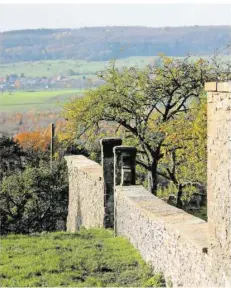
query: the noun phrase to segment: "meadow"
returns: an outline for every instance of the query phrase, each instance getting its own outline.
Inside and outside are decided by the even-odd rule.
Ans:
[[[1,237],[0,280],[1,286],[12,287],[53,287],[61,286],[84,287],[94,286],[97,287],[124,287],[128,286],[159,287],[164,285],[163,277],[159,274],[154,275],[150,267],[142,259],[139,253],[125,238],[119,237],[114,237],[112,230],[96,229],[87,230],[83,229],[76,233],[55,232],[53,233],[37,233],[29,235],[10,235]]]
[[[83,90],[74,89],[70,90],[38,91],[14,91],[10,92],[6,91],[0,94],[0,112],[21,112],[21,113],[33,110],[36,111],[42,111],[46,110],[55,111],[60,111],[62,103],[66,102],[73,97],[79,97],[83,92]]]
[[[23,73],[25,77],[46,77],[50,78],[58,75],[69,76],[72,78],[80,78],[86,76],[89,78],[95,78],[97,72],[103,71],[107,68],[110,61],[98,61],[76,60],[40,60],[42,61],[24,62],[19,62],[7,64],[0,64],[0,77],[5,77],[11,74],[15,74],[19,75]],[[134,56],[125,58],[116,59],[116,67],[120,68],[125,67],[132,67],[143,68],[149,65],[153,65],[157,60],[159,64],[159,56]],[[208,60],[212,56],[206,55],[201,56],[192,56],[191,59],[196,60],[201,57]],[[228,60],[229,56],[225,55],[219,56],[224,60]],[[67,72],[71,70],[76,75],[71,75]],[[184,57],[172,57],[180,59]]]
[[[26,62],[21,62],[9,64],[0,64],[0,77],[6,77],[7,75],[14,74],[20,75],[22,72],[27,77],[52,77],[56,75],[67,75],[69,70],[72,70],[77,74],[72,76],[74,78],[88,75],[90,77],[94,77],[95,74],[106,69],[110,61],[97,61],[75,60],[48,60],[44,61]],[[133,67],[135,66],[141,68],[145,67],[146,65],[154,63],[156,57],[137,56],[122,59],[118,59],[116,62],[117,67],[120,68],[124,66],[129,67]]]

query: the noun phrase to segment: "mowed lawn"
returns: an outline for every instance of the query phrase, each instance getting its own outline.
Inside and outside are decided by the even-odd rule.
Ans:
[[[72,89],[74,90],[67,90],[45,91],[36,91],[32,92],[24,91],[13,91],[10,93],[7,91],[0,93],[0,112],[25,112],[30,110],[34,110],[41,111],[50,109],[53,110],[60,110],[61,104],[65,102],[74,97],[80,97],[84,90]]]
[[[91,286],[104,287],[144,286],[148,287],[164,285],[163,277],[159,274],[153,275],[151,268],[142,260],[140,255],[136,249],[125,239],[121,237],[114,237],[113,231],[101,229],[84,230],[77,233],[70,233],[60,232],[25,235],[17,235],[3,236],[1,239],[0,276],[0,287],[52,287],[56,286],[91,287]]]

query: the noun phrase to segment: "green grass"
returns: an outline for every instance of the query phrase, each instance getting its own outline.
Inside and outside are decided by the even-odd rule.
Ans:
[[[46,110],[55,110],[55,111],[60,109],[62,103],[66,102],[70,98],[79,96],[84,90],[73,89],[71,90],[67,90],[45,91],[37,91],[33,92],[21,91],[12,91],[11,94],[7,91],[0,93],[0,112],[25,112],[31,110],[37,110],[41,111]]]
[[[12,235],[2,237],[1,242],[0,273],[0,281],[1,287],[36,287],[40,286],[44,287],[65,286],[80,287],[95,286],[99,287],[144,286],[160,286],[164,284],[163,277],[159,274],[153,275],[151,269],[141,258],[137,250],[125,239],[121,237],[114,237],[112,231],[101,229],[93,229],[91,230],[82,230],[78,233],[68,233],[62,232],[28,235]]]
[[[64,74],[70,69],[79,74],[77,77],[82,77],[83,75],[87,76],[91,78],[95,73],[100,71],[105,70],[109,62],[107,61],[97,61],[75,60],[49,60],[45,61],[27,62],[23,62],[8,64],[4,64],[0,65],[0,78],[11,74],[15,74],[19,75],[22,73],[24,73],[26,77],[51,77],[57,75]],[[130,66],[144,67],[153,62],[156,57],[130,57],[122,59],[117,60],[116,63],[117,67]]]
[[[0,64],[0,77],[4,77],[11,74],[15,74],[19,75],[23,72],[26,77],[52,77],[58,75],[63,75],[67,76],[67,71],[71,69],[78,75],[71,76],[71,78],[82,78],[83,75],[87,76],[87,78],[94,78],[96,73],[104,70],[107,68],[109,61],[98,61],[76,60],[43,60],[45,61],[25,62],[21,62],[6,64]],[[134,56],[116,60],[116,65],[118,68],[127,67],[135,67],[143,68],[148,65],[154,63],[158,56]],[[223,60],[228,60],[229,56],[223,55]],[[211,57],[209,56],[205,56],[204,54],[203,58],[208,59]],[[192,59],[198,59],[199,57],[194,57],[193,55]],[[181,56],[176,58],[182,58]]]

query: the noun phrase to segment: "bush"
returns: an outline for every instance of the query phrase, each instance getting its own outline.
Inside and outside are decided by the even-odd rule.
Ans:
[[[0,188],[0,200],[1,234],[16,233],[26,233],[46,231],[64,230],[67,214],[68,184],[67,169],[64,160],[60,162],[54,163],[52,171],[48,165],[43,163],[38,167],[26,167],[25,170],[3,178]]]

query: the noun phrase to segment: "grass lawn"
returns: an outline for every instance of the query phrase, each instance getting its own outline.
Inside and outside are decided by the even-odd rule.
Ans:
[[[0,283],[1,287],[39,287],[69,286],[78,287],[96,286],[99,287],[144,286],[148,287],[164,285],[163,277],[159,274],[153,275],[151,269],[141,258],[137,250],[125,239],[121,237],[114,237],[112,230],[96,229],[87,230],[83,229],[78,233],[70,233],[60,232],[25,235],[18,235],[2,236],[1,241],[0,274]]]
[[[0,112],[25,112],[31,110],[39,110],[41,111],[51,109],[55,110],[59,110],[62,103],[73,97],[78,96],[85,91],[82,90],[74,89],[72,90],[38,91],[31,92],[25,91],[12,91],[10,95],[9,92],[0,93]]]

